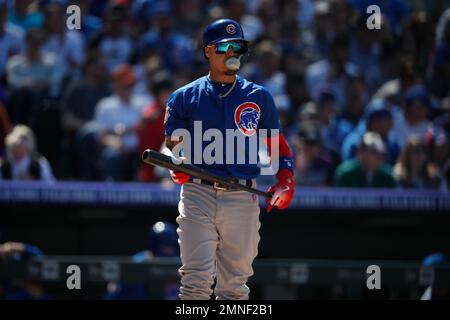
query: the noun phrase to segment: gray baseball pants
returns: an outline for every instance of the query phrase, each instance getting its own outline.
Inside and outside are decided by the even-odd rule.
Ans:
[[[195,183],[187,183],[182,186],[179,204],[179,215],[176,220],[179,226],[178,231],[182,265],[179,271],[181,276],[180,299],[185,300],[209,300],[213,292],[212,287],[215,278],[216,282],[214,293],[217,299],[242,300],[249,299],[249,289],[246,283],[249,277],[253,275],[252,263],[258,252],[259,234],[260,223],[259,216],[260,211],[258,197],[245,191],[227,191],[217,190],[212,187]]]

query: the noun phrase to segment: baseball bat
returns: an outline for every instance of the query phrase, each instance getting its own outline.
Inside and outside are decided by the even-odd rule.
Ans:
[[[186,173],[192,177],[213,182],[217,182],[229,187],[245,191],[256,194],[262,196],[266,198],[272,198],[272,194],[247,186],[241,184],[237,182],[230,178],[227,178],[216,175],[194,165],[188,164],[183,163],[177,164],[173,162],[171,157],[156,151],[150,149],[146,149],[143,153],[142,160],[146,163],[151,165],[158,166],[171,170],[182,172]]]

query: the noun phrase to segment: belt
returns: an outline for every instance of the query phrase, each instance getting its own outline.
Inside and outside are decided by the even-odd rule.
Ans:
[[[239,190],[238,188],[228,186],[218,182],[212,182],[208,180],[199,179],[195,178],[191,178],[190,181],[194,183],[206,185],[211,186],[215,189],[218,190],[226,191]],[[233,181],[246,186],[250,187],[254,187],[254,185],[255,181],[250,179],[232,179]]]

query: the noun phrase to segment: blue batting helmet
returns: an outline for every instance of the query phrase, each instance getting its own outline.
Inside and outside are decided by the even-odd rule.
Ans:
[[[148,242],[149,248],[155,256],[163,257],[178,256],[179,254],[178,236],[176,231],[176,227],[172,224],[168,222],[158,221],[151,228],[148,238]]]
[[[443,253],[439,252],[435,253],[433,253],[426,256],[422,263],[425,266],[432,266],[446,264],[448,261],[446,257]]]
[[[247,42],[244,37],[243,29],[239,23],[231,19],[219,19],[209,24],[205,29],[203,33],[203,45],[206,46],[212,44],[233,40],[239,40]]]

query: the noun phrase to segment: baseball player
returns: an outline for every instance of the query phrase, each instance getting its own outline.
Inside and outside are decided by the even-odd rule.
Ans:
[[[192,178],[184,173],[171,171],[171,177],[177,183],[182,185],[179,204],[179,215],[177,219],[182,265],[179,271],[181,276],[180,299],[198,299],[205,300],[211,298],[213,281],[217,279],[214,294],[217,299],[249,299],[249,289],[246,284],[249,277],[253,275],[252,263],[257,254],[257,249],[260,238],[259,203],[256,196],[244,191],[230,189],[220,184]],[[279,120],[272,96],[265,88],[248,81],[236,74],[240,67],[240,59],[247,53],[248,43],[245,39],[242,28],[235,20],[221,19],[213,22],[206,27],[203,33],[203,49],[205,58],[209,61],[209,74],[198,79],[175,91],[168,100],[165,121],[166,146],[178,156],[173,148],[179,143],[189,143],[173,133],[178,129],[185,129],[196,139],[195,121],[202,123],[202,130],[215,129],[225,134],[228,129],[236,130],[247,137],[259,134],[258,129],[280,130]],[[279,168],[276,174],[278,182],[267,191],[273,195],[272,199],[266,199],[268,212],[274,207],[281,209],[287,208],[291,201],[294,193],[293,164],[291,151],[282,133],[274,135],[268,134],[265,142],[270,150],[273,143],[279,144]],[[215,174],[235,179],[240,183],[254,187],[256,178],[261,172],[257,163],[251,163],[246,156],[245,163],[227,162],[225,159],[232,150],[235,159],[241,153],[248,156],[250,144],[247,140],[244,148],[234,146],[234,150],[227,149],[225,137],[222,151],[223,161],[195,164]],[[208,144],[203,141],[202,151]]]

